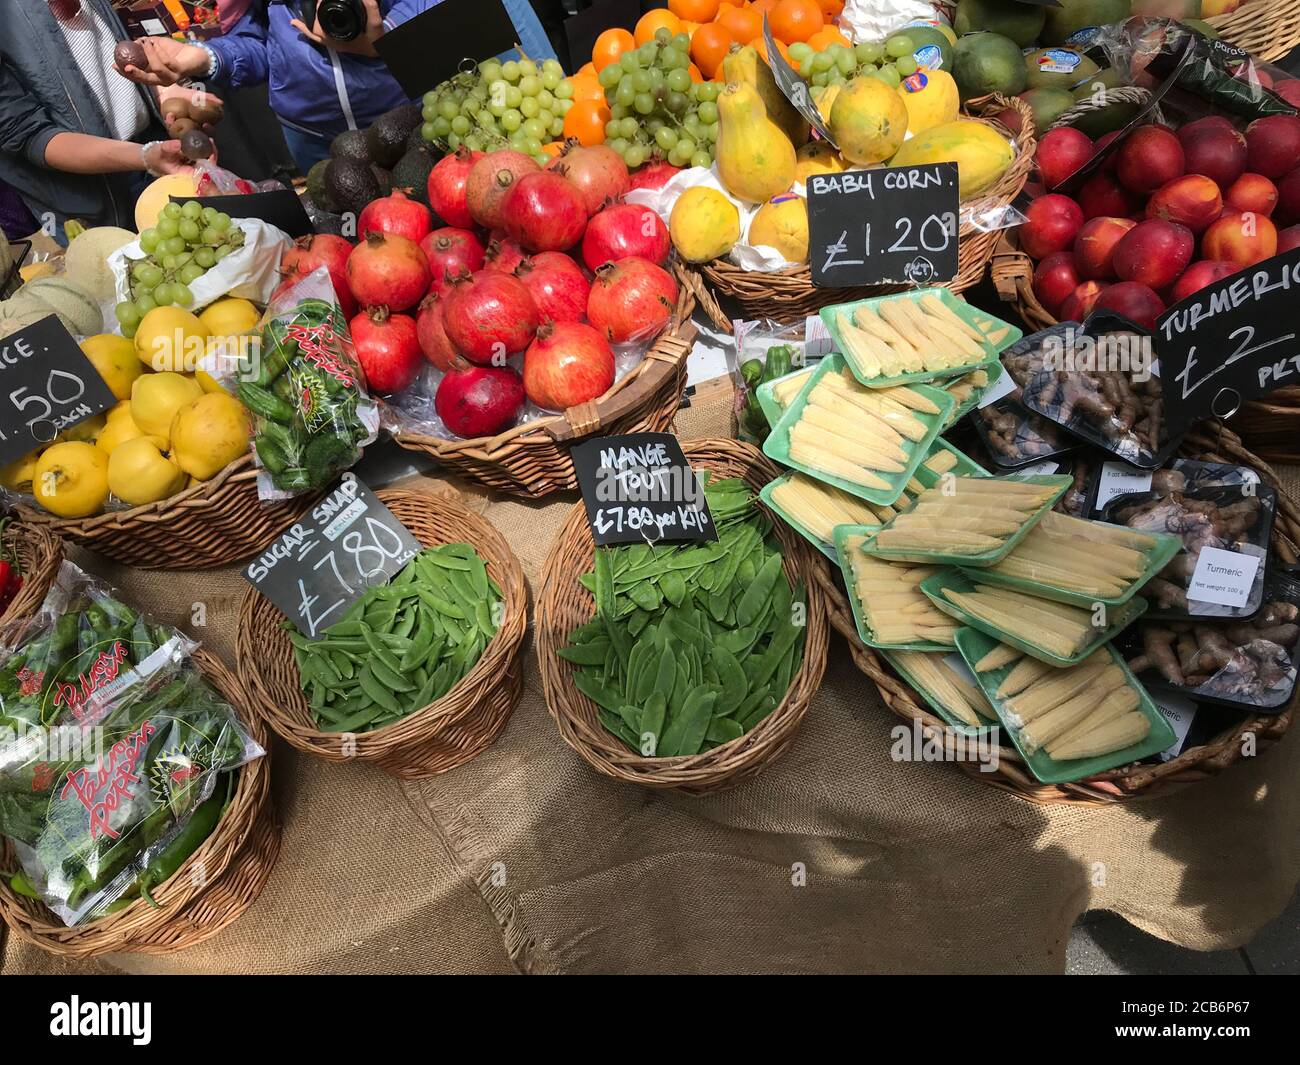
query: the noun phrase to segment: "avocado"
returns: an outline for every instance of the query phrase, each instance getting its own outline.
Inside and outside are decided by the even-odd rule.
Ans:
[[[959,36],[983,30],[992,32],[1009,38],[1022,48],[1034,44],[1043,28],[1046,15],[1044,6],[1010,0],[958,0],[954,17],[953,28]]]
[[[954,53],[953,75],[963,101],[995,92],[1010,95],[1018,94],[1026,88],[1026,62],[1020,48],[1010,38],[991,32],[976,32],[959,37]]]
[[[1036,49],[1026,54],[1027,77],[1026,81],[1028,88],[1054,88],[1067,90],[1098,73],[1100,68],[1095,62],[1076,49],[1063,47]]]
[[[413,128],[418,128],[423,122],[421,106],[414,103],[409,103],[393,109],[379,116],[365,133],[370,152],[370,161],[386,169],[394,166],[405,152],[408,138]]]
[[[407,153],[413,149],[428,145],[429,143],[423,136],[423,123],[415,126],[408,136],[405,147]]]
[[[372,164],[370,169],[380,189],[379,195],[384,196],[389,195],[392,190],[393,185],[391,173],[387,170]]]
[[[335,137],[330,146],[329,153],[332,158],[339,159],[350,159],[368,164],[373,161],[370,155],[369,143],[365,133],[360,130],[346,130]]]
[[[337,158],[329,161],[324,174],[324,190],[329,199],[334,202],[340,212],[347,211],[357,213],[368,203],[382,194],[380,184],[372,167],[363,162],[349,158]]]
[[[428,206],[428,198],[427,185],[429,174],[439,157],[427,144],[411,149],[404,154],[392,170],[392,180],[394,187],[409,190],[409,195]]]
[[[325,174],[330,162],[328,158],[319,161],[310,168],[306,177],[306,187],[307,193],[312,202],[323,210],[333,213],[337,213],[337,206],[328,194],[325,183]]]

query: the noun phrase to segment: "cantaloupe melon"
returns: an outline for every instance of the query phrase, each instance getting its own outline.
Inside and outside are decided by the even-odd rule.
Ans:
[[[65,276],[83,287],[101,302],[115,299],[115,286],[113,276],[105,262],[111,254],[136,239],[136,234],[124,229],[106,226],[85,230],[70,242],[65,253]]]
[[[64,276],[40,277],[25,284],[14,298],[34,299],[54,310],[74,324],[73,332],[81,337],[93,335],[104,331],[104,322],[99,300],[82,286]]]
[[[170,200],[170,196],[194,196],[197,190],[192,172],[165,175],[157,178],[141,192],[136,202],[135,217],[138,231],[142,232],[155,225],[162,209]]]
[[[37,322],[55,312],[51,307],[36,300],[16,301],[13,299],[0,303],[0,338],[6,337]],[[70,332],[74,331],[73,323],[60,314],[60,321]]]

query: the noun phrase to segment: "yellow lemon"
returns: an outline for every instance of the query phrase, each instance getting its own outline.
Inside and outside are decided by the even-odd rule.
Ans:
[[[146,367],[158,371],[192,372],[205,352],[209,331],[197,316],[179,307],[166,306],[155,308],[147,313],[138,325],[134,338],[134,346],[137,357]]]
[[[111,411],[107,426],[96,437],[95,444],[107,454],[111,454],[116,447],[128,440],[146,436],[130,416],[128,410],[125,416],[113,416]],[[150,437],[160,449],[165,449],[169,443],[165,438],[158,436]]]
[[[131,402],[131,415],[135,423],[145,434],[157,436],[168,440],[172,422],[177,411],[186,404],[200,397],[203,393],[201,387],[192,379],[174,372],[160,372],[139,377],[133,386]]]
[[[824,140],[812,140],[797,150],[796,180],[805,184],[810,176],[817,174],[829,174],[843,172],[846,168],[846,164],[835,149]]]
[[[125,337],[111,334],[98,334],[81,341],[82,350],[118,400],[129,399],[133,381],[147,370],[137,358],[133,342]]]
[[[255,305],[249,301],[241,298],[227,297],[215,301],[199,313],[198,317],[212,337],[224,337],[244,334],[254,330],[260,319],[260,314]]]
[[[51,513],[67,518],[80,518],[98,513],[102,510],[109,491],[107,476],[108,456],[94,445],[83,441],[55,443],[43,452],[37,462],[32,484],[32,492],[37,502]]]
[[[185,476],[174,456],[165,455],[153,438],[142,436],[120,443],[107,458],[107,483],[113,494],[127,504],[138,506],[164,499],[178,491],[184,486]]]
[[[0,486],[16,491],[27,488],[32,483],[40,453],[40,449],[35,449],[28,453],[0,468]]]
[[[238,400],[223,392],[207,393],[178,409],[171,427],[172,454],[185,472],[201,480],[209,479],[231,462],[246,452],[252,428],[248,412]]]
[[[712,260],[728,253],[740,235],[739,210],[729,199],[717,190],[702,186],[688,188],[679,196],[670,214],[669,228],[673,245],[683,258],[691,262],[702,262]]]
[[[788,193],[772,198],[760,208],[750,223],[748,243],[754,246],[762,245],[774,248],[790,263],[807,263],[809,256],[809,239],[806,203],[802,197]]]

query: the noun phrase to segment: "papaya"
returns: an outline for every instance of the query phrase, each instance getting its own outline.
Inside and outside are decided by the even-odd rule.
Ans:
[[[783,193],[766,202],[756,213],[751,221],[748,233],[748,243],[753,246],[767,246],[775,249],[790,263],[800,264],[809,261],[809,238],[806,202],[803,198],[791,193]]]
[[[843,157],[850,162],[867,165],[883,162],[900,149],[907,131],[909,118],[908,110],[900,96],[892,87],[874,77],[859,77],[842,87],[831,108],[830,132]]]
[[[1011,143],[990,126],[974,120],[959,119],[929,129],[906,141],[890,161],[890,165],[914,165],[948,161],[957,163],[959,170],[959,195],[963,200],[984,191],[997,182],[1011,165],[1014,156]]]
[[[761,97],[767,116],[785,135],[796,149],[806,143],[810,135],[810,126],[777,85],[773,74],[767,63],[753,46],[734,44],[722,63],[723,78],[728,83],[744,83],[752,85]]]
[[[721,182],[733,196],[751,203],[762,203],[787,190],[794,181],[797,165],[795,148],[777,125],[768,118],[762,99],[754,86],[746,83],[727,84],[717,101],[719,115],[715,157]]]
[[[824,123],[829,127],[831,107],[842,86],[834,84],[823,87],[814,87],[812,91],[813,100]]]
[[[797,150],[797,159],[796,180],[806,183],[807,179],[815,174],[825,174],[843,172],[846,168],[846,164],[835,149],[826,141],[818,139],[810,141]]]

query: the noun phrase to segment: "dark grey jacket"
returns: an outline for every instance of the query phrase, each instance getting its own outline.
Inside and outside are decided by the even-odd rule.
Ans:
[[[54,135],[64,131],[111,137],[100,102],[95,98],[67,48],[63,36],[45,0],[4,0],[4,15],[0,20],[0,177],[18,191],[40,222],[44,213],[51,211],[59,224],[71,217],[98,225],[116,225],[134,229],[133,208],[139,174],[75,175],[49,169],[44,166],[45,147]],[[81,0],[102,15],[122,40],[126,38],[108,0]],[[157,127],[149,130],[145,139],[162,139],[166,137],[152,92],[140,87]]]

